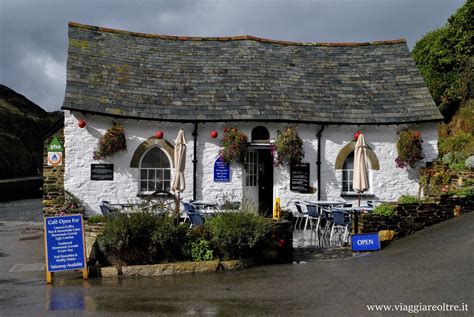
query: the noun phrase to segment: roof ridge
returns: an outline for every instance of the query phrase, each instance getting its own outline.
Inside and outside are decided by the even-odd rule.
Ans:
[[[176,36],[155,34],[151,34],[136,32],[108,28],[83,24],[75,22],[68,22],[69,26],[83,29],[100,31],[102,32],[113,33],[152,38],[157,38],[167,40],[194,41],[230,41],[251,40],[263,43],[268,43],[284,45],[301,46],[346,46],[366,46],[373,45],[396,44],[406,43],[406,39],[399,39],[378,41],[366,42],[344,42],[340,43],[322,42],[301,42],[280,40],[276,40],[258,37],[250,35],[231,36],[221,37],[207,37],[185,36]]]

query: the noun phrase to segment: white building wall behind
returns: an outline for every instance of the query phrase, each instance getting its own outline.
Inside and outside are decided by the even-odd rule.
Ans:
[[[112,118],[78,114],[65,111],[65,189],[84,201],[89,213],[98,212],[101,200],[108,200],[114,203],[127,203],[138,202],[137,194],[139,189],[139,168],[130,168],[130,163],[134,152],[139,145],[160,130],[164,131],[164,138],[173,145],[180,127],[184,127],[187,143],[186,167],[185,171],[186,189],[182,195],[184,200],[192,200],[193,174],[193,124],[169,123],[143,120],[117,119],[115,121],[123,124],[127,141],[127,152],[120,152],[103,161],[93,161],[93,152],[99,139],[112,124]],[[416,194],[418,190],[416,171],[400,169],[395,166],[397,132],[402,131],[407,126],[367,126],[361,127],[355,126],[328,126],[322,134],[321,173],[322,186],[321,199],[354,201],[354,197],[341,197],[341,171],[333,169],[339,150],[352,140],[355,131],[362,130],[368,144],[378,157],[380,164],[380,171],[372,171],[372,191],[374,195],[369,199],[392,200],[403,194]],[[198,131],[197,164],[197,200],[220,201],[225,196],[233,200],[242,199],[245,172],[239,164],[231,163],[231,181],[227,183],[214,183],[213,178],[213,170],[214,162],[218,157],[224,127],[235,127],[242,131],[250,138],[251,130],[258,125],[264,125],[270,132],[270,138],[274,139],[278,130],[284,130],[288,124],[280,123],[199,123]],[[274,197],[279,196],[283,207],[295,200],[317,200],[317,193],[305,194],[290,191],[290,178],[288,165],[274,168]],[[319,125],[299,124],[297,129],[304,143],[305,157],[303,162],[310,163],[310,186],[317,188],[317,144],[316,133],[320,129]],[[424,141],[423,146],[426,162],[437,158],[437,130],[435,122],[417,126]],[[90,181],[90,165],[95,163],[105,163],[114,164],[114,181]],[[86,127],[82,129],[76,125],[81,118],[88,122]],[[218,131],[219,135],[215,140],[209,136],[212,130]]]

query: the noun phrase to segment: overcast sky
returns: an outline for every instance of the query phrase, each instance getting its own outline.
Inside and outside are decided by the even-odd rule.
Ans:
[[[67,42],[67,21],[73,21],[81,23],[148,33],[173,35],[216,36],[250,35],[281,40],[319,42],[355,42],[406,38],[411,49],[417,40],[425,34],[445,24],[447,19],[463,4],[464,0],[216,0],[195,1],[169,0],[128,1],[122,0],[0,0],[0,83],[6,85],[27,97],[48,111],[59,110],[63,102],[66,76]]]

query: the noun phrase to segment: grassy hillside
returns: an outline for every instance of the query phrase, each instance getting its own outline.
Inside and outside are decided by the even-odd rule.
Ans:
[[[464,161],[470,156],[474,155],[474,87],[473,83],[474,75],[474,59],[473,55],[474,49],[474,0],[467,0],[461,8],[449,18],[445,26],[427,34],[417,42],[413,50],[412,54],[421,72],[436,103],[447,120],[439,126],[439,145],[440,157],[444,157],[444,161],[453,168],[464,169]]]
[[[62,116],[61,112],[48,113],[25,97],[17,93],[4,85],[0,85],[0,179],[33,176],[38,175],[42,167],[42,150],[43,152],[42,136],[48,127]]]

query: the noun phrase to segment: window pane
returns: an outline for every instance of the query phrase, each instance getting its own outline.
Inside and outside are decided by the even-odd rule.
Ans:
[[[146,153],[142,160],[141,165],[141,167],[148,168],[170,168],[170,162],[163,150],[158,147],[154,147]]]
[[[157,171],[156,177],[157,179],[162,180],[163,178],[163,170],[157,170],[156,173]]]
[[[157,190],[155,188],[155,182],[153,181],[148,181],[148,191],[153,191]]]
[[[165,181],[164,184],[164,190],[166,191],[170,191],[170,183],[169,181]]]
[[[343,169],[353,169],[354,167],[354,152],[352,152],[348,157],[347,155],[346,161],[345,159]]]
[[[147,191],[147,182],[145,181],[141,181],[140,186],[140,191]]]
[[[145,169],[141,169],[141,173],[140,176],[142,180],[147,179],[147,170]]]
[[[155,170],[151,169],[149,170],[148,171],[148,179],[150,180],[154,180],[155,178]]]
[[[171,171],[168,169],[167,168],[164,172],[164,179],[167,180],[171,180]]]

